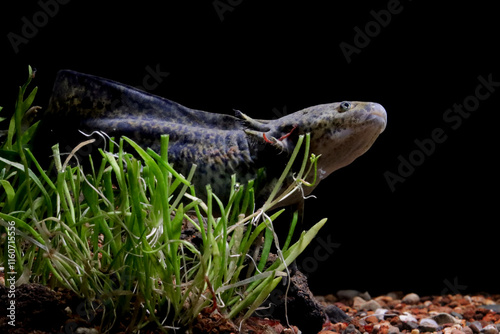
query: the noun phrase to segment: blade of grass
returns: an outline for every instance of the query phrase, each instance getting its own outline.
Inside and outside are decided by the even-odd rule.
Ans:
[[[5,163],[7,165],[11,166],[28,175],[28,179],[30,179],[34,181],[34,182],[41,191],[44,197],[49,212],[52,211],[52,205],[50,197],[48,193],[39,178],[34,174],[32,170],[26,167],[27,163],[26,164],[26,165],[14,162],[0,157],[0,161]],[[28,198],[31,204],[33,200],[29,197],[28,197]],[[30,196],[31,192],[32,191],[28,191],[29,196]],[[28,170],[28,173],[25,173],[26,170]]]

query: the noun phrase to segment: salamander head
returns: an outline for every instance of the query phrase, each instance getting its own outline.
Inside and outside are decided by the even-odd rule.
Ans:
[[[321,154],[318,164],[318,175],[323,179],[334,171],[349,164],[368,150],[381,132],[385,129],[387,121],[386,111],[380,104],[369,102],[342,102],[313,106],[281,118],[282,124],[293,124],[300,134],[311,132],[311,152],[317,155]]]
[[[250,145],[261,144],[263,149],[250,149],[256,152],[257,160],[265,165],[269,174],[277,177],[287,160],[287,155],[282,152],[291,153],[294,149],[299,135],[311,133],[310,152],[321,156],[318,161],[317,168],[319,178],[313,187],[305,187],[302,194],[296,192],[285,200],[279,203],[276,207],[298,203],[302,200],[302,196],[310,194],[320,181],[336,170],[349,164],[368,150],[381,132],[385,129],[387,121],[386,111],[380,104],[368,102],[342,102],[313,106],[274,120],[255,120],[237,111],[237,117],[243,120]],[[291,175],[283,186],[283,190],[294,180]],[[273,182],[267,184],[267,188],[273,188]],[[307,181],[312,181],[312,175],[309,176]],[[270,189],[263,189],[264,193]],[[300,157],[297,161],[303,161]]]

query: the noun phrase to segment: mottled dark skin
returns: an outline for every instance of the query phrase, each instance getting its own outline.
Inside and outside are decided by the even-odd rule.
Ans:
[[[230,176],[236,174],[239,182],[243,184],[254,178],[260,168],[265,167],[266,182],[256,197],[263,201],[284,168],[300,134],[311,133],[311,152],[321,156],[318,162],[318,173],[321,180],[337,169],[347,165],[367,150],[386,126],[386,112],[380,104],[365,102],[345,102],[317,105],[274,120],[255,120],[237,111],[235,116],[212,113],[191,109],[174,102],[107,79],[65,70],[59,72],[54,87],[53,94],[39,130],[40,145],[45,147],[61,141],[61,152],[69,151],[85,137],[78,136],[78,130],[88,133],[100,131],[117,138],[124,135],[132,139],[145,148],[149,147],[158,152],[160,148],[160,135],[169,134],[169,161],[182,175],[187,175],[193,163],[197,165],[197,172],[193,181],[199,194],[203,194],[206,184],[211,184],[213,191],[222,198],[227,198],[230,190]],[[282,206],[297,203],[303,196],[298,193],[278,206]],[[306,187],[304,195],[309,194],[314,187]],[[286,182],[292,182],[291,174]]]

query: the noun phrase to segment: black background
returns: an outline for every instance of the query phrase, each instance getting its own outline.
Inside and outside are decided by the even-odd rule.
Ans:
[[[322,241],[334,243],[333,253],[326,257],[320,243],[314,243],[298,263],[307,267],[313,293],[324,294],[347,288],[369,291],[373,295],[395,290],[427,294],[485,292],[500,293],[498,282],[499,227],[498,210],[498,139],[500,86],[454,131],[443,119],[446,110],[474,95],[481,76],[500,82],[498,42],[499,22],[493,3],[459,2],[436,6],[436,2],[402,0],[386,26],[372,31],[369,43],[347,61],[339,45],[344,42],[355,46],[355,26],[363,30],[375,21],[371,10],[378,13],[396,1],[313,1],[292,3],[285,1],[170,1],[164,2],[82,1],[72,0],[59,5],[53,16],[39,24],[38,31],[15,51],[8,37],[9,32],[22,36],[23,17],[33,23],[34,17],[43,18],[41,4],[35,1],[25,1],[13,8],[1,5],[0,58],[0,104],[6,113],[12,110],[18,87],[26,80],[28,63],[38,70],[34,82],[39,88],[36,104],[46,106],[57,70],[66,68],[105,77],[135,86],[141,86],[149,67],[170,73],[151,92],[193,108],[222,113],[238,109],[254,117],[273,118],[317,104],[347,100],[375,101],[381,103],[388,111],[388,127],[370,150],[351,165],[334,173],[316,189],[317,199],[307,200],[305,225],[310,226],[324,216],[330,220],[321,233]],[[414,141],[429,139],[435,128],[442,128],[448,137],[392,192],[383,175],[386,171],[398,174],[399,156],[407,158],[418,149]],[[218,14],[213,3],[228,4],[232,9]]]

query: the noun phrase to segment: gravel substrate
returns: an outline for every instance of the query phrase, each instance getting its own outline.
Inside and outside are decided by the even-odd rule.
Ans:
[[[339,308],[349,316],[347,320],[340,322],[326,321],[320,334],[359,334],[363,333],[374,334],[389,334],[408,333],[415,334],[424,333],[461,334],[498,334],[500,329],[500,295],[449,295],[421,297],[414,293],[404,295],[400,293],[392,293],[374,298],[370,297],[368,293],[361,293],[351,290],[338,291],[337,296],[331,295],[315,298],[327,309],[333,305]]]

